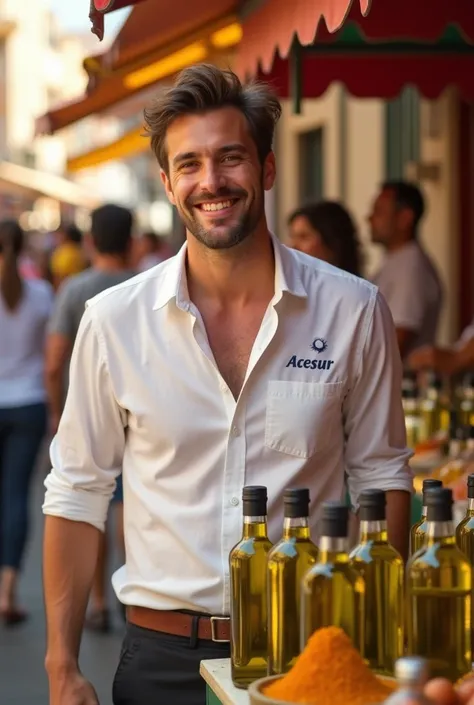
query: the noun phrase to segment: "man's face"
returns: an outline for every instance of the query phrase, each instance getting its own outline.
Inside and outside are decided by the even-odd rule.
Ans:
[[[372,212],[368,218],[371,230],[371,239],[375,243],[389,246],[392,242],[397,231],[398,224],[397,224],[399,213],[397,209],[393,192],[387,188],[381,192],[374,201]]]
[[[262,166],[245,117],[237,108],[228,107],[199,114],[185,115],[174,120],[168,128],[166,138],[168,155],[169,173],[160,172],[169,199],[176,207],[180,216],[188,231],[201,243],[211,249],[227,249],[239,244],[253,233],[264,217],[264,191],[272,188],[275,177],[275,166],[273,154],[269,155]]]

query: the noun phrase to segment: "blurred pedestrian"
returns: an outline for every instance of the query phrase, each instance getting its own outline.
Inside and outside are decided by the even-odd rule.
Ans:
[[[145,271],[161,263],[171,256],[170,249],[165,241],[155,233],[150,231],[142,234],[136,242],[137,255],[137,267],[138,271]]]
[[[374,202],[372,211],[368,218],[371,229],[372,241],[385,249],[386,255],[382,266],[373,280],[388,303],[395,324],[401,357],[404,358],[417,347],[435,343],[439,319],[443,301],[443,291],[437,270],[419,240],[419,225],[425,211],[424,197],[416,185],[401,181],[389,181],[383,184],[379,193]]]
[[[289,245],[293,248],[327,262],[352,274],[361,276],[362,262],[361,248],[355,224],[350,214],[341,204],[331,201],[322,201],[317,203],[304,206],[293,212],[289,218]]]
[[[451,376],[463,371],[474,369],[474,319],[463,331],[458,341],[453,345],[449,347],[423,346],[416,349],[410,354],[407,361],[409,366],[413,369],[418,371],[425,370],[433,370],[442,375]]]
[[[24,239],[23,231],[15,221],[2,221],[0,225],[0,617],[7,626],[21,623],[28,616],[18,603],[18,581],[28,530],[28,506],[30,483],[40,447],[47,428],[46,391],[44,384],[44,362],[43,355],[46,327],[52,306],[53,294],[51,286],[43,280],[23,278],[18,267]]]
[[[64,279],[68,277],[82,272],[87,266],[87,260],[82,245],[82,233],[75,225],[64,225],[56,232],[56,240],[58,244],[51,254],[50,265],[54,288],[57,290]]]
[[[81,273],[71,277],[63,283],[57,295],[48,333],[46,352],[46,376],[51,418],[51,430],[53,434],[57,432],[66,396],[67,369],[79,326],[87,301],[103,291],[132,277],[135,273],[130,268],[133,216],[128,209],[114,205],[104,205],[92,213],[90,238],[88,243],[92,261],[92,267]],[[91,599],[91,609],[85,624],[88,628],[106,632],[110,626],[110,617],[107,605],[107,570],[108,544],[107,535],[103,533]],[[115,516],[119,549],[123,555],[122,477],[118,476],[114,500],[117,509]]]

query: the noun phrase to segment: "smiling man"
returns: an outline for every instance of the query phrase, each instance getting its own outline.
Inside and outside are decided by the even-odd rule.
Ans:
[[[95,567],[98,543],[118,473],[123,469],[126,563],[112,579],[118,597],[127,607],[128,627],[113,687],[114,705],[205,705],[205,688],[199,674],[199,661],[229,655],[229,552],[240,537],[242,516],[241,495],[244,484],[268,486],[270,538],[277,540],[281,530],[282,495],[286,486],[305,486],[311,489],[311,523],[315,539],[321,502],[342,498],[345,470],[354,506],[362,489],[377,488],[386,490],[390,540],[405,554],[407,547],[411,478],[401,402],[401,365],[393,323],[385,302],[374,285],[280,244],[267,230],[263,194],[274,185],[276,170],[272,141],[281,106],[265,84],[242,86],[235,75],[204,64],[183,71],[175,85],[146,112],[146,121],[166,192],[186,227],[187,241],[177,256],[89,301],[73,352],[69,393],[60,427],[51,447],[53,468],[46,481],[44,573],[48,629],[47,667],[53,705],[97,705],[96,695],[78,668],[78,652],[85,609]]]

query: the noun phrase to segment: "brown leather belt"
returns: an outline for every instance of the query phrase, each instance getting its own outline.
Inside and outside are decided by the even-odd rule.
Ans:
[[[196,639],[209,640],[215,642],[230,642],[230,618],[223,616],[203,616],[198,614],[194,615],[175,611],[161,611],[143,607],[129,606],[127,610],[127,620],[134,625],[155,631]]]

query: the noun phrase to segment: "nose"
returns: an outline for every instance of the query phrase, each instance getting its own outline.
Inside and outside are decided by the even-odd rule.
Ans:
[[[217,193],[219,189],[226,185],[224,175],[219,168],[219,165],[211,161],[210,161],[204,165],[201,174],[201,182],[200,186],[203,191],[207,191],[212,194]]]

